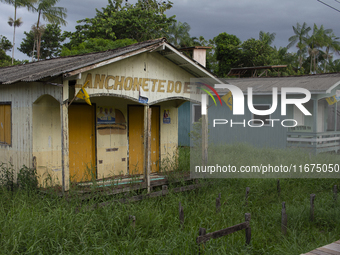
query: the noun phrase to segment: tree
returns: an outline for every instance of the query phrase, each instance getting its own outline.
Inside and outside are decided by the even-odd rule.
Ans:
[[[38,19],[34,30],[35,30],[37,53],[37,60],[41,59],[40,58],[40,54],[41,40],[44,30],[42,26],[41,28],[40,19],[42,16],[43,20],[47,21],[53,24],[58,24],[66,25],[67,23],[65,20],[66,16],[67,18],[66,12],[67,12],[66,8],[62,7],[55,7],[55,5],[60,0],[38,0],[36,5],[33,8],[34,12],[38,12]]]
[[[43,59],[57,57],[59,56],[62,48],[61,44],[64,39],[61,34],[61,29],[59,25],[55,24],[47,24],[45,32],[42,34],[41,41],[40,58]],[[35,33],[32,29],[28,32],[23,32],[26,36],[22,41],[18,50],[30,57],[34,57],[37,58],[37,52],[33,53],[33,49],[35,41]]]
[[[12,45],[10,41],[4,36],[0,35],[0,49],[6,52],[6,51],[10,51],[12,47]]]
[[[325,39],[331,32],[332,34],[332,29],[324,29],[323,25],[321,25],[319,29],[315,23],[313,27],[313,32],[311,36],[309,36],[306,42],[307,42],[308,47],[308,51],[310,58],[310,73],[316,73],[317,71],[317,66],[318,62],[319,61],[315,60],[319,58],[320,49],[325,46]],[[321,52],[320,56],[322,57],[323,53]]]
[[[14,59],[13,63],[11,57],[6,54],[6,51],[10,51],[12,49],[12,45],[10,41],[4,36],[0,35],[0,67],[4,67],[14,65],[25,63],[27,62],[25,61],[19,61]]]
[[[12,66],[14,62],[14,56],[15,38],[15,33],[16,27],[19,27],[22,23],[21,17],[17,19],[17,8],[20,7],[25,7],[29,10],[33,9],[32,8],[32,3],[36,0],[0,0],[2,2],[13,5],[14,7],[14,18],[9,17],[8,24],[11,26],[13,26],[13,37],[12,48],[13,46],[12,53]]]
[[[189,33],[190,29],[190,25],[189,24],[185,22],[183,23],[179,21],[174,21],[169,28],[168,32],[167,33],[167,37],[168,41],[174,45],[176,47],[185,47],[192,46],[189,44],[193,44],[193,41]]]
[[[70,48],[79,44],[90,38],[98,38],[114,40],[127,38],[136,40],[139,42],[164,36],[168,30],[170,25],[174,22],[174,16],[169,18],[164,14],[165,10],[170,9],[172,5],[170,1],[159,3],[154,0],[150,0],[146,1],[140,0],[134,5],[128,4],[122,5],[122,0],[108,0],[109,4],[100,11],[96,9],[96,17],[77,21],[79,23],[83,24],[76,26],[76,31],[72,33],[67,31],[65,34],[71,41],[65,45]]]
[[[61,56],[77,55],[82,54],[94,52],[104,51],[108,50],[122,47],[137,43],[137,41],[132,39],[120,39],[113,41],[109,39],[95,38],[91,38],[76,46],[74,46],[70,49],[64,46],[61,52]]]
[[[331,34],[325,34],[324,43],[324,47],[326,47],[325,54],[324,52],[323,56],[326,60],[324,63],[324,73],[327,72],[327,65],[332,57],[332,52],[339,54],[340,48],[340,42],[338,41],[340,38],[334,35],[336,34],[332,33],[329,33]]]
[[[259,34],[259,40],[264,42],[265,43],[269,45],[271,45],[275,39],[276,33],[270,33],[268,32],[266,33],[262,31],[260,31]]]
[[[240,64],[245,67],[258,66],[264,66],[269,65],[273,63],[275,58],[275,50],[269,45],[268,45],[266,41],[255,40],[254,37],[243,42],[241,46],[242,50],[242,52],[240,58]]]
[[[239,64],[241,52],[240,48],[241,42],[239,38],[234,35],[232,35],[228,34],[224,32],[216,36],[213,40],[216,46],[216,59],[218,63],[217,75],[221,77],[225,77],[228,73],[232,67],[237,67],[238,63]]]
[[[296,44],[297,49],[298,47],[298,51],[297,53],[299,57],[299,66],[301,69],[304,58],[306,51],[306,46],[307,46],[306,42],[308,38],[308,34],[311,29],[312,28],[308,27],[306,23],[304,22],[302,26],[298,23],[297,23],[296,27],[292,26],[295,35],[292,36],[288,39],[289,43],[287,47],[288,49],[294,45]]]

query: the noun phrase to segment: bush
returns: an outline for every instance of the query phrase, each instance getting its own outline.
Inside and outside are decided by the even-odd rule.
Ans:
[[[17,182],[20,189],[22,189],[30,191],[37,189],[38,185],[37,173],[35,168],[29,168],[24,165],[20,170],[17,177]]]
[[[15,179],[15,172],[11,163],[5,164],[7,163],[0,163],[0,186],[5,189],[9,191],[14,191],[15,188],[19,188],[25,190],[30,190],[28,191],[35,190],[38,186],[38,182],[36,170],[35,168],[29,168],[25,166],[21,167]]]
[[[9,164],[3,163],[0,162],[0,185],[1,187],[6,189],[9,191],[13,191],[14,189],[14,171],[13,166],[10,162]]]

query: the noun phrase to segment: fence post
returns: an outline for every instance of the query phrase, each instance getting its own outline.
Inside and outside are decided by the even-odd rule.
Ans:
[[[221,202],[220,203],[221,197],[221,193],[219,193],[218,197],[216,199],[216,213],[220,212]]]
[[[204,228],[199,228],[199,236],[202,236],[206,234],[206,229]],[[201,246],[201,244],[199,244],[199,254],[201,254],[201,247],[202,245],[202,250],[204,250],[204,242]]]
[[[129,219],[131,222],[131,226],[135,231],[135,223],[136,217],[132,215],[131,216],[130,214]]]
[[[247,228],[245,228],[246,244],[247,245],[249,245],[251,240],[251,229],[250,225],[251,215],[250,213],[245,213],[245,220],[247,224]]]
[[[282,234],[286,235],[287,233],[287,220],[286,207],[285,202],[282,203],[282,207],[281,216],[282,216],[281,223],[281,228]]]
[[[314,221],[314,204],[315,196],[316,196],[315,194],[311,194],[310,197],[310,220],[313,221]]]
[[[277,183],[277,190],[279,197],[280,195],[281,190],[280,185],[280,181],[278,178]]]
[[[167,193],[168,187],[167,185],[162,185],[162,194],[164,197]]]
[[[248,196],[250,191],[250,187],[246,187],[245,203],[246,207],[248,204]]]
[[[184,225],[184,216],[183,207],[181,206],[181,202],[179,202],[179,218],[181,227],[185,226]]]
[[[333,190],[333,197],[336,202],[337,200],[337,185],[334,185]]]

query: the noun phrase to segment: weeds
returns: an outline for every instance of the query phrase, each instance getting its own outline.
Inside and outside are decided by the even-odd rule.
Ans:
[[[53,254],[57,253],[72,254],[197,254],[198,250],[196,239],[200,227],[206,228],[208,233],[244,222],[244,213],[251,213],[252,240],[250,246],[246,247],[244,231],[240,231],[231,235],[205,243],[204,254],[269,254],[301,254],[339,239],[340,225],[340,200],[334,201],[332,194],[332,186],[340,184],[339,179],[280,179],[281,193],[277,192],[277,179],[212,179],[213,184],[191,192],[171,193],[165,197],[153,198],[134,203],[120,204],[113,204],[90,211],[75,212],[79,204],[75,201],[69,202],[65,199],[47,198],[42,199],[38,194],[19,191],[13,195],[5,189],[0,197],[0,245],[2,254]],[[242,160],[249,164],[258,163],[258,152],[240,146],[230,150],[225,155],[234,162]],[[161,169],[168,175],[171,165],[178,172],[188,169],[189,152],[187,148],[180,148],[177,155],[165,162],[168,166]],[[292,153],[288,154],[266,151],[265,156],[273,162],[295,162],[301,158],[301,154]],[[281,234],[281,205],[282,201],[286,202],[288,221],[287,237]],[[312,192],[316,194],[315,207],[315,222],[309,221],[309,196]],[[184,209],[184,228],[180,228],[178,213],[179,201]],[[221,212],[216,213],[215,201],[219,193],[221,193]],[[247,206],[245,206],[245,187],[251,187]],[[93,206],[101,197],[84,202],[88,206]],[[129,215],[136,216],[135,227],[132,228]],[[7,171],[13,174],[13,169],[6,166]],[[9,183],[15,178],[8,174]],[[247,156],[240,155],[246,149]],[[119,181],[113,178],[112,183]],[[6,183],[1,178],[1,184]]]
[[[38,188],[38,184],[37,173],[35,168],[29,168],[25,166],[22,167],[17,174],[17,176],[15,176],[15,171],[12,164],[11,163],[5,164],[7,163],[0,163],[0,186],[4,189],[8,191],[14,192],[17,188],[22,189],[20,190],[32,191],[36,190]]]

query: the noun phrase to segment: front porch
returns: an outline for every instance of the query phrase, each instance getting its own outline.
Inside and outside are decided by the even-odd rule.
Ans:
[[[287,132],[287,147],[292,148],[302,148],[310,151],[316,154],[323,152],[328,152],[332,151],[337,152],[340,150],[340,131],[316,132],[294,132],[290,131],[292,132]]]

